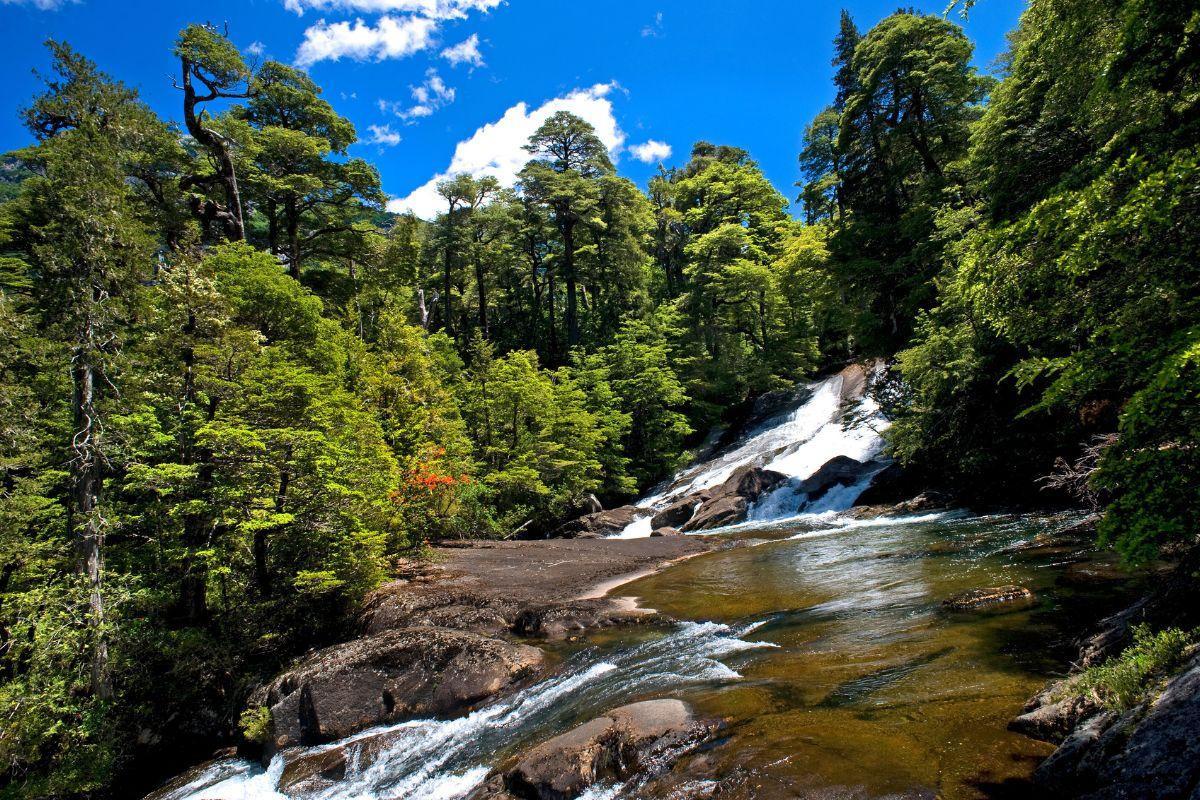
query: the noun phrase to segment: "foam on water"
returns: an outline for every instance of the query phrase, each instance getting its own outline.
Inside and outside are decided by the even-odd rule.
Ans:
[[[740,673],[718,659],[775,644],[743,640],[752,628],[734,629],[721,623],[680,623],[668,634],[606,657],[590,650],[568,665],[563,673],[465,717],[451,720],[418,720],[372,729],[332,745],[310,748],[312,754],[339,747],[347,749],[346,777],[332,788],[310,795],[317,800],[375,800],[401,797],[413,800],[452,800],[466,796],[485,779],[500,754],[517,744],[528,743],[545,730],[561,728],[572,720],[600,712],[654,691],[668,691],[679,686],[736,681]],[[209,768],[185,786],[168,795],[166,800],[282,800],[278,787],[286,761],[277,755],[265,770],[250,762],[230,760]],[[360,759],[369,739],[378,752],[374,759]]]
[[[874,400],[866,395],[845,408],[842,399],[844,377],[837,375],[809,385],[807,399],[792,411],[769,418],[742,438],[740,442],[709,459],[679,471],[664,487],[636,504],[650,512],[659,510],[682,497],[720,484],[742,466],[757,466],[787,475],[790,481],[760,499],[750,510],[747,522],[759,524],[791,519],[802,512],[809,515],[848,510],[888,462],[881,457],[884,445],[882,434],[888,424]],[[801,483],[838,455],[877,465],[852,485],[837,485],[813,502],[797,491]],[[616,538],[637,538],[649,536],[652,531],[651,516],[641,517],[625,528]]]

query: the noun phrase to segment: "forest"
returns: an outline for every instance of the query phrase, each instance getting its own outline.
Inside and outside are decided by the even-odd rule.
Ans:
[[[954,7],[941,16],[900,10],[864,31],[845,12],[831,51],[836,74],[828,107],[802,127],[801,183],[783,193],[736,144],[696,143],[684,164],[662,168],[644,189],[620,175],[590,124],[564,111],[549,117],[533,136],[516,186],[465,174],[443,181],[437,219],[387,213],[377,169],[349,152],[358,134],[303,70],[275,61],[250,66],[222,28],[189,25],[173,43],[179,121],[159,118],[133,90],[63,41],[47,41],[53,68],[20,113],[32,142],[0,163],[0,797],[110,797],[147,770],[159,780],[255,730],[247,694],[300,653],[339,639],[363,596],[439,540],[539,536],[597,503],[620,505],[686,462],[715,424],[736,419],[758,396],[870,356],[891,364],[877,397],[891,421],[887,446],[912,480],[974,507],[1077,505],[1100,513],[1097,542],[1133,565],[1195,545],[1200,495],[1200,9],[1185,0],[1031,0],[994,75],[979,71]]]

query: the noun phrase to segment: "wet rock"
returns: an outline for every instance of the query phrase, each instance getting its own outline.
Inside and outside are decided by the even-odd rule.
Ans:
[[[599,598],[525,607],[519,612],[512,626],[512,632],[519,636],[561,639],[576,633],[609,627],[620,624],[645,622],[654,616],[637,610],[629,605],[607,598]]]
[[[949,507],[949,500],[943,495],[936,492],[924,492],[912,498],[893,505],[888,511],[888,515],[910,514],[925,511],[943,510]]]
[[[698,509],[713,496],[710,492],[699,492],[687,496],[672,503],[654,515],[651,521],[652,529],[670,528],[678,528],[690,521]]]
[[[503,786],[512,796],[540,800],[564,800],[577,797],[590,786],[603,781],[625,781],[634,775],[664,771],[679,757],[708,738],[718,725],[712,720],[697,720],[688,706],[679,700],[652,700],[621,707],[537,746],[518,760],[517,764],[504,774]]]
[[[1002,606],[1027,605],[1035,599],[1034,593],[1027,588],[1013,585],[992,587],[970,590],[944,600],[942,606],[948,610],[955,611],[974,611]]]
[[[396,735],[392,733],[381,733],[358,738],[348,743],[340,743],[319,749],[307,750],[293,749],[284,754],[285,764],[278,785],[279,791],[291,795],[309,795],[327,791],[345,779],[349,765],[354,764],[359,771],[369,766],[395,741]]]
[[[837,486],[848,486],[858,482],[876,466],[867,464],[847,456],[839,455],[823,464],[814,474],[800,483],[797,488],[797,494],[806,495],[809,502],[815,501]]]
[[[315,744],[341,738],[371,726],[419,717],[452,717],[467,712],[535,673],[543,664],[544,654],[536,648],[510,643],[469,632],[426,627],[391,630],[318,651],[260,691],[254,701],[271,709],[274,750],[298,744]]]
[[[671,537],[683,535],[679,530],[673,527],[660,527],[652,531],[651,536],[654,537]]]
[[[920,494],[925,487],[908,471],[896,463],[891,463],[873,477],[866,490],[860,494],[854,506],[872,506],[889,507]]]
[[[563,538],[567,539],[584,538],[603,538],[620,532],[638,518],[647,515],[647,511],[628,504],[620,508],[588,514],[566,523],[551,531],[547,538]]]
[[[749,504],[746,498],[734,495],[721,497],[705,503],[681,530],[685,532],[714,529],[739,523],[745,520],[748,514]]]
[[[1067,681],[1057,681],[1028,702],[1021,714],[1009,723],[1008,729],[1036,739],[1056,744],[1065,740],[1081,721],[1099,712],[1100,708],[1091,697],[1082,696],[1071,691]]]
[[[726,481],[717,487],[706,491],[709,495],[691,517],[680,529],[684,533],[699,530],[708,530],[738,523],[745,521],[750,505],[763,495],[787,481],[787,476],[774,471],[752,466],[743,466],[734,471]]]

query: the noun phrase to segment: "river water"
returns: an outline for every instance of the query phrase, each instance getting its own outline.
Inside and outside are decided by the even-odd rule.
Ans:
[[[1063,672],[1081,625],[1122,600],[1080,546],[1055,535],[1077,521],[1070,515],[974,515],[952,512],[862,521],[844,513],[865,482],[809,508],[787,493],[764,499],[746,524],[710,534],[727,546],[619,588],[679,623],[606,632],[554,651],[561,664],[553,677],[460,720],[417,721],[366,732],[350,742],[374,755],[350,766],[345,780],[319,797],[329,800],[451,800],[467,796],[496,765],[529,746],[623,703],[659,697],[683,698],[700,714],[725,720],[719,739],[653,781],[594,788],[586,798],[681,798],[906,797],[974,798],[1027,796],[1023,782],[1051,748],[1006,730],[1006,723],[1049,678]],[[740,445],[683,474],[642,503],[649,509],[720,481],[742,463],[764,464],[802,478],[836,454],[870,460],[880,457],[879,425],[845,426],[841,385],[814,383],[804,402],[749,433]],[[265,769],[240,760],[215,764],[170,796],[171,800],[275,800],[283,763],[279,758]],[[1024,607],[969,614],[946,613],[941,601],[964,590],[1015,583],[1033,589],[1037,600]],[[858,400],[856,419],[875,415],[874,409]],[[637,527],[622,535],[649,534]]]

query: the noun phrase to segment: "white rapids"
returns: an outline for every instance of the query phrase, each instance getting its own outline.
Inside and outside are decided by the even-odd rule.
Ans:
[[[615,653],[584,652],[559,675],[461,718],[449,720],[417,720],[369,730],[333,744],[311,748],[308,752],[345,747],[349,756],[345,778],[330,789],[305,795],[306,800],[374,800],[400,798],[407,800],[454,800],[465,796],[483,782],[500,754],[517,745],[533,742],[547,730],[566,728],[572,720],[643,696],[688,685],[723,684],[740,678],[738,671],[723,662],[743,652],[777,645],[742,639],[760,626],[761,622],[736,628],[712,622],[678,624],[670,634]],[[160,796],[160,800],[289,800],[279,787],[285,766],[285,756],[276,756],[266,768],[245,760],[226,760],[200,770],[184,785]],[[370,763],[358,763],[364,741],[381,739],[386,743]]]
[[[707,459],[686,467],[636,504],[647,512],[616,536],[620,538],[641,538],[651,534],[650,514],[687,495],[721,484],[742,466],[756,466],[782,473],[791,480],[756,503],[750,510],[748,522],[770,522],[849,509],[879,471],[889,463],[883,455],[884,444],[882,433],[889,426],[875,401],[858,387],[849,385],[846,371],[799,388],[804,400],[795,407],[765,419],[735,443]],[[854,485],[836,486],[812,503],[795,491],[798,484],[816,473],[823,465],[840,455],[873,465]],[[878,366],[869,377],[878,376]]]

